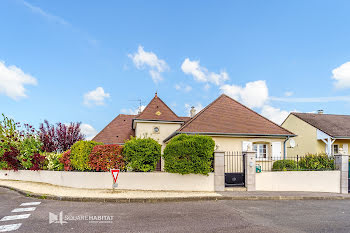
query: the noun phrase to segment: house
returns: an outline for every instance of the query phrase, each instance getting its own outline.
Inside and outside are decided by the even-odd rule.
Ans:
[[[348,149],[350,142],[350,115],[345,115],[323,114],[322,109],[317,113],[291,113],[281,125],[298,136],[292,139],[295,141],[295,147],[288,147],[287,152],[288,156],[294,156],[298,155],[302,156],[308,153],[325,153],[330,156],[338,153],[341,147],[345,153],[348,153]]]
[[[98,142],[123,144],[130,136],[143,137],[150,137],[155,139],[161,144],[163,150],[168,141],[175,136],[179,134],[186,134],[207,135],[212,137],[216,144],[217,149],[224,151],[246,151],[249,145],[257,152],[257,157],[263,160],[267,160],[272,157],[276,158],[282,156],[285,152],[285,142],[291,137],[295,136],[294,134],[267,119],[250,109],[224,94],[220,96],[210,104],[196,114],[194,108],[191,109],[191,117],[179,117],[156,95],[139,115],[119,115],[100,132],[93,140]]]

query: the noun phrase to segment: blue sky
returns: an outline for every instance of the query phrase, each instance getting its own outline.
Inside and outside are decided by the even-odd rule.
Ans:
[[[92,134],[102,128],[120,113],[131,113],[138,109],[137,99],[142,99],[144,106],[153,98],[155,91],[179,115],[188,115],[188,107],[194,105],[199,109],[208,104],[223,92],[279,123],[290,111],[313,112],[323,108],[325,113],[350,114],[350,26],[350,1],[152,1],[84,1],[2,0],[0,10],[0,111],[20,121],[25,121],[36,126],[45,119],[54,122],[82,121],[88,134]]]

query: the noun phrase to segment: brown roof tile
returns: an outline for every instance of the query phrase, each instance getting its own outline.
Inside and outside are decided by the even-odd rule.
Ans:
[[[135,119],[150,120],[171,121],[183,121],[183,119],[182,119],[175,114],[156,94],[155,96],[141,113],[135,117]]]
[[[134,115],[128,115],[120,114],[114,119],[101,131],[92,139],[93,141],[102,142],[106,144],[116,144],[123,143],[132,136],[136,135],[135,134],[134,130],[132,128],[132,119],[136,116]]]
[[[184,124],[179,130],[180,132],[189,133],[206,133],[239,134],[262,135],[294,135],[285,129],[262,116],[231,98],[223,94],[193,117],[193,118]]]
[[[291,114],[308,123],[316,128],[333,137],[350,137],[350,115],[345,115],[323,114],[301,113],[291,113]]]

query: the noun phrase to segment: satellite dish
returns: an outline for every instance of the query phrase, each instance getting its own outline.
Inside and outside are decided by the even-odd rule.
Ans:
[[[294,148],[296,145],[295,141],[293,140],[295,139],[290,139],[289,143],[291,148]]]

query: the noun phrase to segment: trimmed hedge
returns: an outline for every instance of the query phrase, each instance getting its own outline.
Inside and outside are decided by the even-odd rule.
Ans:
[[[164,165],[165,171],[172,173],[189,174],[193,173],[198,174],[208,175],[208,173],[212,171],[211,165],[212,163],[215,144],[214,140],[210,136],[190,135],[181,134],[173,138],[167,145],[164,151],[164,155],[163,155],[165,164]]]
[[[289,160],[287,159],[285,160],[279,160],[274,162],[273,165],[272,170],[275,171],[290,171],[297,170],[297,162],[293,160]]]
[[[333,170],[334,168],[334,159],[327,156],[329,155],[322,153],[320,154],[307,154],[305,157],[301,157],[299,161],[299,166],[300,170]]]
[[[90,155],[89,156],[89,160],[90,160],[89,164],[92,169],[96,171],[108,171],[113,168],[119,169],[121,170],[125,170],[125,161],[123,155],[122,156],[123,147],[118,145],[98,145],[93,148],[93,149]]]
[[[123,153],[128,164],[127,167],[133,171],[140,172],[145,172],[154,171],[159,160],[161,156],[161,146],[158,142],[153,139],[149,138],[138,138],[134,137],[124,143]]]
[[[101,145],[103,143],[100,143],[92,141],[78,141],[71,147],[71,151],[70,158],[72,168],[82,171],[91,170],[91,168],[89,165],[89,156],[93,148],[97,145]]]

